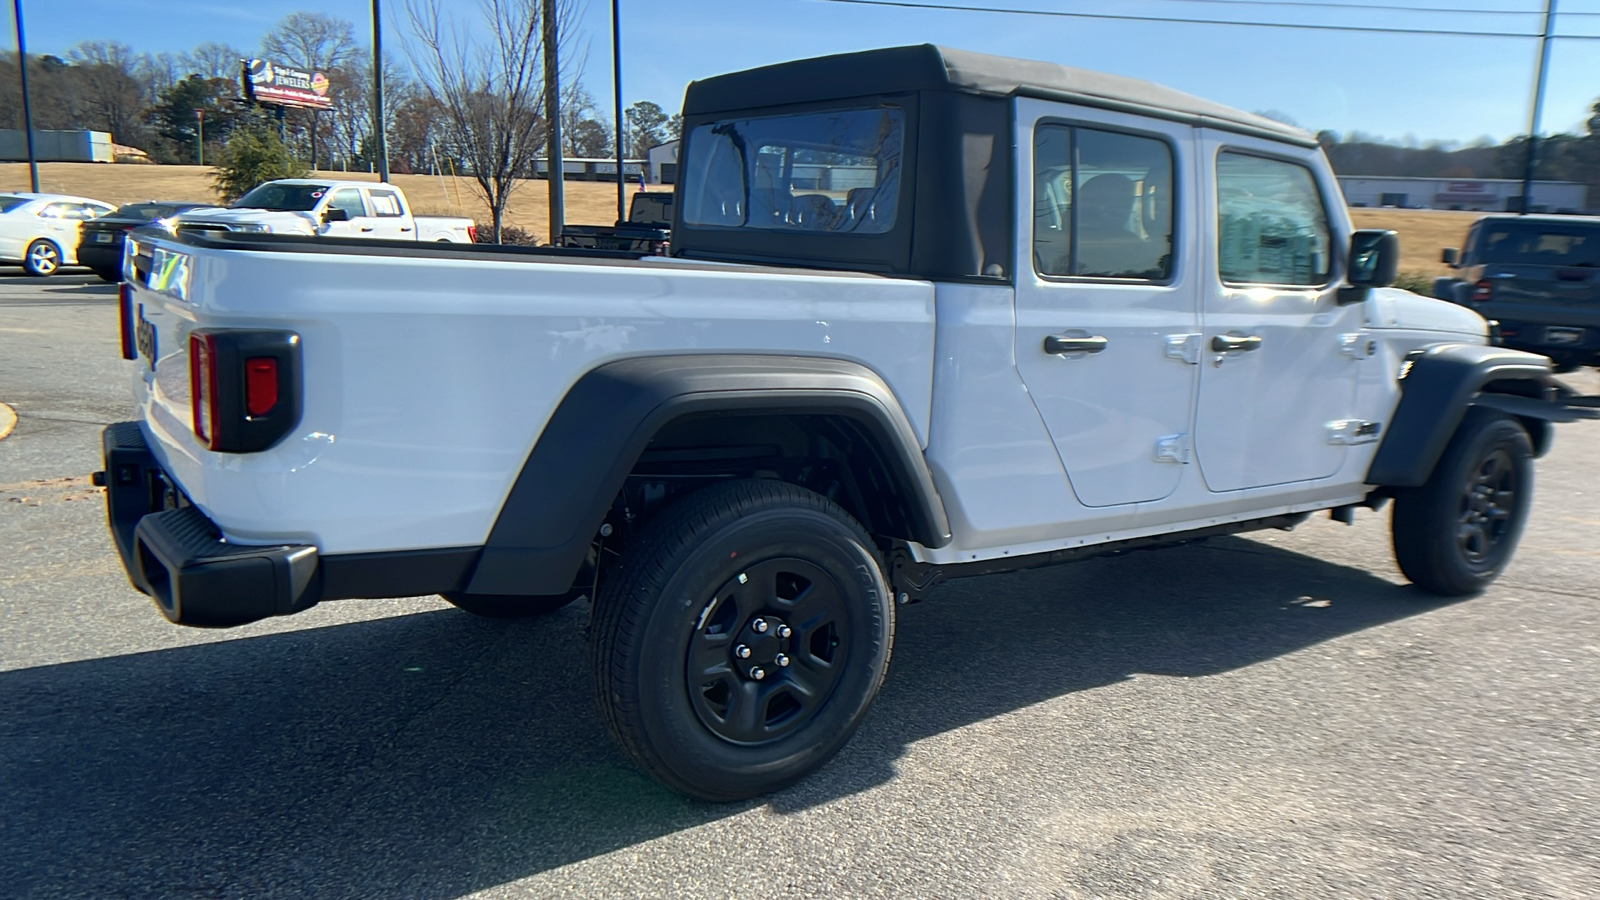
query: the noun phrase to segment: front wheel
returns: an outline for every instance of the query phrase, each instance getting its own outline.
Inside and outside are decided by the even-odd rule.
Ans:
[[[1476,408],[1470,410],[1425,485],[1396,495],[1391,522],[1394,553],[1404,575],[1421,589],[1444,596],[1462,596],[1478,593],[1492,583],[1509,563],[1525,523],[1533,482],[1532,447],[1526,430],[1514,420],[1495,412]]]
[[[61,251],[57,245],[50,240],[38,239],[29,245],[24,255],[23,269],[29,276],[44,277],[55,274],[62,265]]]
[[[714,485],[684,499],[650,523],[601,589],[595,606],[591,651],[601,711],[614,738],[643,769],[677,791],[705,800],[730,801],[769,792],[794,783],[825,763],[845,744],[862,721],[886,674],[892,641],[893,608],[874,545],[857,521],[830,500],[797,486],[773,481],[735,481]]]

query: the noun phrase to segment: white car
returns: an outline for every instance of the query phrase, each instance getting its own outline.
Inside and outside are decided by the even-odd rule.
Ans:
[[[75,265],[79,223],[111,212],[116,208],[108,203],[72,195],[20,192],[0,193],[0,265],[21,265],[29,275],[50,276],[63,266]]]

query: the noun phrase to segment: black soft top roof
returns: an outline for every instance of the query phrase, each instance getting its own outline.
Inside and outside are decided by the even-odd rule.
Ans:
[[[1303,130],[1143,80],[1083,70],[1047,62],[1014,59],[925,44],[835,55],[782,63],[692,82],[688,88],[683,111],[686,118],[740,110],[914,91],[937,91],[1000,96],[1031,96],[1143,113],[1234,131],[1259,134],[1304,145],[1314,144],[1314,138]]]

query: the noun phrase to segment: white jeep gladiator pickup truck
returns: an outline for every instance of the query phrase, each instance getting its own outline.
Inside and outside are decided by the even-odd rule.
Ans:
[[[222,231],[458,243],[474,243],[476,227],[472,220],[460,217],[414,216],[402,191],[392,184],[316,179],[284,179],[261,183],[227,208],[200,208],[178,215],[173,226],[180,232],[213,232]]]
[[[1529,508],[1534,458],[1550,445],[1552,423],[1595,413],[1552,378],[1549,359],[1489,345],[1485,320],[1461,306],[1390,288],[1398,251],[1393,232],[1352,231],[1333,173],[1309,134],[1146,82],[923,45],[800,61],[702,80],[688,87],[670,256],[557,248],[481,248],[252,234],[134,233],[121,312],[139,418],[104,431],[110,528],[132,582],[174,622],[218,627],[302,611],[323,600],[438,594],[472,614],[528,616],[591,597],[592,664],[601,713],[621,747],[657,779],[692,796],[728,801],[792,784],[833,756],[861,722],[887,671],[897,603],[917,599],[941,580],[1295,523],[1320,510],[1342,520],[1389,501],[1398,564],[1421,589],[1456,596],[1480,591],[1508,564]]]

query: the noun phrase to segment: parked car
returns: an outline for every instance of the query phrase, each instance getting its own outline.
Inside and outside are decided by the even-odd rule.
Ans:
[[[1547,355],[1561,368],[1600,364],[1600,216],[1492,215],[1480,219],[1471,226],[1462,249],[1445,248],[1441,260],[1462,273],[1435,280],[1434,296],[1467,306],[1487,318],[1497,321],[1502,345]]]
[[[102,279],[109,282],[120,282],[125,234],[134,228],[165,220],[187,210],[206,207],[211,204],[183,201],[162,201],[150,200],[126,204],[107,214],[85,222],[81,226],[76,254],[78,264],[89,267]]]
[[[613,226],[581,225],[565,225],[560,242],[563,247],[626,251],[661,255],[669,249],[674,194],[663,191],[649,192],[640,190],[631,197],[628,219],[617,221]]]
[[[391,184],[313,179],[286,179],[262,183],[226,208],[197,209],[177,216],[175,228],[180,231],[224,231],[457,243],[473,243],[477,227],[472,220],[460,217],[414,216],[402,190]]]
[[[1544,357],[1488,345],[1486,321],[1470,310],[1393,288],[1399,246],[1392,231],[1354,231],[1316,138],[1301,130],[1142,81],[922,45],[811,59],[696,81],[687,90],[671,257],[562,248],[417,246],[258,235],[134,232],[151,262],[123,291],[122,322],[139,417],[103,431],[110,530],[131,581],[173,622],[218,627],[302,611],[324,600],[439,594],[470,614],[536,616],[589,596],[591,663],[601,715],[623,750],[660,781],[695,797],[728,801],[787,786],[826,763],[861,723],[887,673],[897,606],[926,596],[940,581],[1298,523],[1318,510],[1341,522],[1392,501],[1392,543],[1402,573],[1422,589],[1447,596],[1480,592],[1508,565],[1528,514],[1536,456],[1551,446],[1552,424],[1595,413],[1570,401]]]
[[[21,265],[27,274],[37,276],[52,276],[63,266],[75,265],[80,223],[111,212],[115,209],[111,204],[78,196],[44,193],[0,192],[0,264]]]

